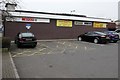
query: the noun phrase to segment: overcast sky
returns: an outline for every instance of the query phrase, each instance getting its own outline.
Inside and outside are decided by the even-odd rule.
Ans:
[[[76,14],[85,15],[89,17],[95,17],[104,18],[108,18],[113,20],[117,20],[118,18],[118,3],[120,0],[19,0],[21,1],[20,3],[22,8],[20,9],[35,11],[45,12],[62,13],[71,13],[71,11],[74,10],[76,11],[74,13],[73,11],[72,14]]]

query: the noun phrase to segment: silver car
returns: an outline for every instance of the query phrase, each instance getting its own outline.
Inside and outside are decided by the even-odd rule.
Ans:
[[[120,29],[116,29],[115,32],[117,32],[119,36],[120,39]]]

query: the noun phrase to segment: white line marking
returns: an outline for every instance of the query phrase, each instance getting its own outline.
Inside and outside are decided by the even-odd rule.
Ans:
[[[10,52],[9,53],[10,59],[13,67],[14,69],[15,77],[19,80],[20,80],[20,78],[18,74],[18,72],[16,68],[15,64],[13,60]]]

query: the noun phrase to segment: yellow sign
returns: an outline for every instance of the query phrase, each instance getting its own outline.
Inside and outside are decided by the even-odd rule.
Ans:
[[[93,27],[96,28],[107,28],[107,24],[106,23],[102,23],[94,22]]]
[[[72,21],[64,20],[57,20],[57,24],[56,25],[60,27],[72,27]]]

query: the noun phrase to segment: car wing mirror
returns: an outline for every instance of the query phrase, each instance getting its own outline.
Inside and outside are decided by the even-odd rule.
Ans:
[[[83,34],[86,35],[87,35],[87,33]]]

